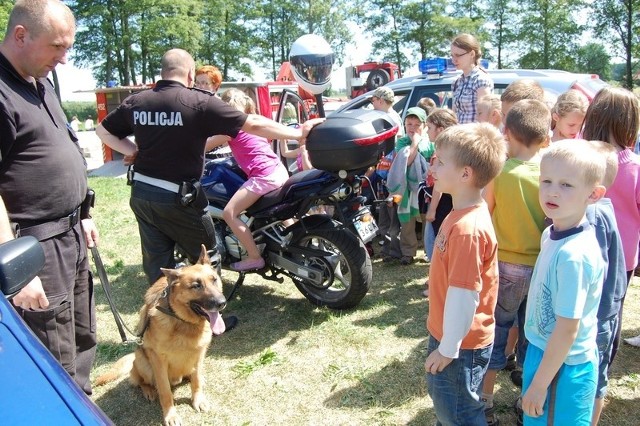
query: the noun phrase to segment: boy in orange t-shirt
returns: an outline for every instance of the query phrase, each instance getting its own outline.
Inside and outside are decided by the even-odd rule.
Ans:
[[[494,337],[494,314],[498,290],[498,273],[497,242],[489,211],[482,197],[482,189],[499,174],[506,158],[506,145],[499,131],[486,122],[452,126],[441,133],[435,141],[437,160],[431,169],[435,183],[434,189],[452,195],[453,209],[442,224],[436,238],[429,278],[430,286],[429,312],[427,327],[430,335],[427,358],[425,364],[427,389],[433,401],[438,422],[444,424],[485,424],[484,407],[478,392],[490,358]]]

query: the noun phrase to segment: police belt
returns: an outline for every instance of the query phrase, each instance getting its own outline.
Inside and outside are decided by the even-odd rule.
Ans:
[[[172,182],[168,181],[147,176],[140,173],[136,171],[133,176],[132,180],[137,181],[169,191],[178,194],[180,191],[180,185]]]
[[[62,218],[34,225],[30,226],[22,226],[18,224],[19,226],[18,230],[19,236],[33,236],[40,241],[42,241],[63,233],[67,232],[75,226],[79,222],[80,212],[80,207],[78,207],[70,214]]]

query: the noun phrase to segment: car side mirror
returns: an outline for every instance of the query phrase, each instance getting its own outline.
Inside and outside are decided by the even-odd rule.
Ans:
[[[25,236],[0,244],[0,290],[9,300],[16,294],[40,272],[45,262],[44,252],[38,240],[32,236]]]

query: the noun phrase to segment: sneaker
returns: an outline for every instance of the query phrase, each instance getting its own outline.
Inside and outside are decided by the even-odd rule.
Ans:
[[[508,371],[512,371],[516,369],[517,365],[516,364],[516,356],[515,352],[507,356],[507,363],[505,367],[504,366],[504,370]]]
[[[238,317],[234,315],[230,315],[222,318],[225,324],[225,332],[228,332],[234,329],[237,325],[239,321]]]
[[[488,426],[499,426],[500,423],[498,418],[493,407],[490,408],[485,408],[485,410],[484,410],[486,422]]]
[[[634,347],[640,347],[640,335],[633,337],[624,339],[624,342]]]
[[[414,259],[413,257],[409,256],[402,256],[400,260],[400,264],[403,265],[409,265],[413,263]]]
[[[422,292],[423,297],[428,298],[429,296],[429,280],[427,279],[425,283],[425,285],[426,289]]]
[[[263,258],[257,259],[251,259],[250,258],[231,264],[231,268],[235,271],[242,272],[257,270],[261,269],[265,267],[265,262]]]
[[[514,405],[514,409],[516,417],[516,422],[517,426],[523,426],[523,419],[522,400],[520,396],[516,401]]]
[[[510,377],[513,384],[518,387],[522,388],[522,371],[520,370],[515,370],[511,372]]]
[[[399,259],[393,256],[388,255],[384,255],[383,258],[383,262],[386,263],[390,263],[394,262]]]

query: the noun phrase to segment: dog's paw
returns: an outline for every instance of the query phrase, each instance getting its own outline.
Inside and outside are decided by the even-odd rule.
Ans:
[[[145,384],[141,384],[140,387],[143,393],[144,397],[150,401],[155,401],[157,394],[155,387],[148,385]]]
[[[192,405],[193,408],[198,412],[205,412],[209,411],[210,407],[210,405],[208,401],[204,395],[200,393],[193,396]]]
[[[177,412],[175,407],[171,407],[167,413],[164,419],[164,425],[167,426],[181,426],[182,422],[180,417]]]

